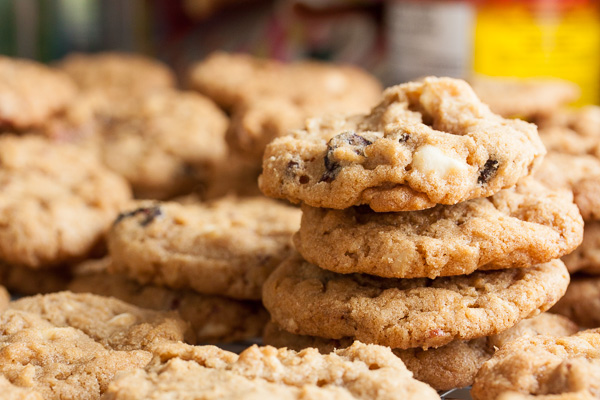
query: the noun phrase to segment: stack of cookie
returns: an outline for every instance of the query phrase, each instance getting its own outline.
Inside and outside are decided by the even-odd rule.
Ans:
[[[281,264],[264,284],[263,301],[274,323],[266,342],[277,341],[277,332],[285,331],[291,347],[300,341],[289,334],[319,337],[313,344],[329,340],[339,344],[349,339],[389,346],[410,360],[416,375],[438,389],[469,385],[480,364],[493,353],[493,345],[468,354],[480,354],[479,358],[450,350],[481,345],[481,338],[494,336],[551,307],[565,293],[570,276],[559,258],[573,250],[582,240],[583,222],[570,191],[549,189],[530,176],[541,162],[545,152],[534,125],[518,120],[507,120],[491,112],[464,82],[447,78],[428,78],[386,89],[381,103],[368,114],[345,118],[325,118],[309,120],[305,129],[274,140],[266,149],[259,185],[266,195],[303,203],[301,227],[294,239],[298,253]],[[549,322],[535,332],[543,334]]]

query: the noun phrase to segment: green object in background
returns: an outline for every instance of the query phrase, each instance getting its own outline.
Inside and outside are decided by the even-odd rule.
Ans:
[[[16,47],[15,34],[13,0],[0,0],[0,54],[12,56],[16,55]]]

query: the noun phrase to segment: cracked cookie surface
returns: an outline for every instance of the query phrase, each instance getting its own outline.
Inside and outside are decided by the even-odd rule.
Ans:
[[[110,385],[106,396],[106,400],[158,399],[162,398],[193,399],[318,399],[334,398],[339,399],[439,399],[439,395],[429,386],[414,379],[402,362],[387,348],[356,342],[349,347],[324,356],[315,349],[309,349],[299,352],[267,346],[259,347],[255,345],[242,352],[239,356],[210,346],[196,347],[173,344],[162,346],[163,352],[152,361],[145,369],[122,375]]]
[[[454,79],[429,77],[420,82],[413,82],[389,88],[384,92],[383,101],[368,114],[344,118],[330,117],[306,121],[306,129],[276,139],[267,146],[263,160],[263,172],[259,179],[259,186],[266,195],[319,207],[341,209],[356,205],[367,204],[376,212],[418,210],[432,207],[438,204],[454,204],[473,198],[486,197],[515,184],[519,179],[530,174],[541,161],[545,150],[538,136],[536,126],[519,120],[507,120],[491,112],[476,96],[466,82]]]
[[[209,203],[194,205],[183,205],[175,203],[140,203],[138,208],[121,214],[108,236],[109,251],[112,258],[110,272],[125,275],[143,284],[150,283],[177,289],[190,289],[201,293],[222,295],[239,299],[260,300],[262,283],[275,267],[292,252],[291,236],[299,228],[300,210],[263,197],[250,198],[225,198]]]
[[[583,222],[570,192],[551,190],[532,179],[526,179],[513,188],[503,190],[488,198],[469,200],[452,206],[440,205],[426,210],[397,213],[377,213],[364,206],[339,210],[316,208],[304,205],[300,231],[293,237],[296,247],[306,260],[322,268],[341,273],[365,273],[384,277],[409,278],[448,276],[468,274],[476,270],[526,267],[555,259],[571,252],[582,242]]]
[[[569,275],[562,261],[556,260],[528,268],[493,271],[479,271],[468,275],[427,279],[402,279],[380,278],[363,274],[343,275],[320,269],[297,256],[284,261],[271,275],[263,287],[263,302],[274,322],[290,333],[337,339],[351,337],[364,342],[380,344],[394,348],[439,347],[456,340],[466,340],[495,334],[513,326],[521,320],[547,310],[565,293],[569,282]]]
[[[500,350],[484,365],[477,375],[471,391],[472,399],[479,400],[497,399],[502,393],[514,391],[524,395],[538,396],[557,399],[596,398],[600,390],[600,330],[594,329],[563,337],[541,336],[519,339],[510,343]]]
[[[151,347],[163,342],[183,340],[186,326],[175,314],[163,313],[140,309],[114,299],[89,295],[76,295],[66,292],[57,294],[21,299],[10,304],[9,309],[0,315],[0,373],[13,385],[33,390],[42,394],[44,399],[98,399],[116,374],[144,367],[152,358]]]
[[[393,349],[393,353],[401,359],[413,374],[415,378],[430,385],[437,390],[447,390],[464,387],[471,385],[476,374],[485,361],[489,360],[495,351],[507,343],[520,337],[538,335],[542,334],[560,336],[571,335],[578,331],[577,325],[566,318],[555,314],[543,313],[535,317],[523,320],[511,328],[496,335],[469,340],[457,340],[443,346],[426,350],[418,348],[401,350]],[[263,338],[263,343],[277,347],[285,347],[298,351],[310,347],[316,348],[322,353],[328,353],[336,349],[348,347],[354,341],[350,338],[335,340],[316,337],[295,335],[283,330],[273,323],[269,323],[266,327]]]
[[[108,230],[118,212],[131,198],[130,188],[122,178],[105,168],[91,155],[72,145],[53,143],[39,137],[3,135],[0,140],[0,260],[5,263],[34,268],[48,267],[85,257]]]

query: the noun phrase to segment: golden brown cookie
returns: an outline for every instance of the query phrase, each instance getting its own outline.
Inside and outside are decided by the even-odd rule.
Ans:
[[[58,67],[70,76],[83,91],[100,89],[109,92],[121,92],[128,95],[143,95],[153,91],[173,88],[176,82],[173,72],[164,64],[157,60],[136,54],[112,52],[90,54],[74,53],[69,55],[59,63]]]
[[[575,155],[556,152],[553,151],[546,155],[542,164],[538,169],[535,175],[537,179],[551,188],[558,188],[563,187],[572,191],[574,196],[574,201],[579,208],[584,220],[588,221],[595,220],[600,218],[600,159],[589,155]]]
[[[57,294],[25,298],[11,303],[10,308],[0,315],[0,374],[14,385],[34,390],[42,394],[44,399],[98,399],[116,374],[144,367],[152,358],[151,348],[159,343],[182,340],[187,326],[174,314],[144,310],[111,298],[62,292]]]
[[[56,140],[76,142],[79,146],[93,150],[106,166],[126,178],[132,186],[137,198],[166,198],[190,192],[208,184],[217,165],[224,162],[226,155],[225,133],[228,125],[228,118],[212,101],[194,92],[180,92],[169,89],[141,96],[110,96],[98,91],[86,93],[79,102],[73,104],[62,117],[49,125],[46,134]]]
[[[425,382],[437,390],[449,390],[455,388],[470,386],[476,374],[485,361],[489,360],[496,350],[516,338],[543,334],[559,336],[571,335],[577,332],[578,328],[576,324],[564,317],[547,313],[543,313],[535,317],[521,321],[516,325],[509,329],[493,336],[466,341],[458,340],[438,348],[425,350],[418,348],[402,350],[398,349],[393,349],[394,354],[400,358],[414,375],[415,379]],[[268,323],[265,329],[263,339],[265,344],[277,347],[285,347],[298,351],[308,347],[315,347],[322,353],[329,353],[335,349],[344,348],[350,346],[353,340],[349,338],[335,340],[309,336],[294,335],[283,330],[273,323]]]
[[[492,271],[479,271],[468,275],[427,279],[403,279],[381,278],[364,274],[339,274],[321,269],[296,256],[284,261],[265,282],[263,290],[263,302],[274,322],[290,333],[337,339],[349,337],[368,343],[374,343],[401,349],[439,347],[456,340],[467,340],[496,334],[513,326],[521,320],[547,310],[565,293],[570,277],[563,263],[557,260],[527,268]]]
[[[300,210],[263,197],[239,199],[228,197],[210,203],[185,205],[174,203],[160,203],[144,202],[120,215],[108,236],[109,251],[113,261],[109,272],[126,275],[142,284],[151,284],[178,289],[190,289],[204,294],[219,295],[241,299],[260,300],[263,282],[275,267],[292,252],[291,236],[299,228]]]
[[[600,330],[586,330],[574,335],[561,337],[549,336],[539,336],[515,340],[498,351],[490,360],[485,363],[475,378],[471,393],[474,400],[497,399],[504,392],[518,392],[524,395],[549,396],[540,398],[552,399],[587,398],[595,398],[600,391]]]
[[[223,108],[230,110],[237,106],[250,104],[256,100],[274,98],[295,103],[300,111],[304,105],[320,103],[327,109],[334,109],[336,105],[324,103],[339,103],[338,112],[348,113],[365,112],[378,101],[381,91],[381,85],[374,77],[357,67],[336,65],[311,61],[305,61],[286,64],[275,60],[262,59],[243,54],[234,54],[222,52],[214,52],[193,67],[189,78],[191,87],[212,99]]]
[[[529,78],[525,79],[507,78],[478,76],[471,79],[470,82],[474,90],[484,103],[488,104],[492,111],[506,117],[520,117],[529,120],[550,114],[569,103],[576,100],[580,94],[580,88],[575,84],[566,80],[554,79]]]
[[[381,86],[374,77],[356,67],[304,61],[286,64],[278,61],[257,59],[247,55],[218,52],[212,54],[192,69],[191,78],[191,86],[212,98],[223,107],[232,111],[232,120],[227,136],[228,142],[237,155],[250,160],[255,164],[260,164],[266,145],[275,138],[287,134],[289,130],[302,128],[304,121],[307,117],[316,117],[328,114],[343,114],[366,113],[380,100]]]
[[[0,262],[34,268],[55,266],[87,256],[108,229],[121,208],[130,201],[130,189],[124,180],[104,167],[93,157],[72,145],[53,143],[39,137],[3,135],[0,139]]]
[[[259,179],[259,187],[268,196],[307,204],[316,207],[343,209],[354,205],[367,204],[376,212],[418,210],[432,207],[437,204],[455,204],[469,199],[490,196],[502,189],[513,186],[521,178],[529,175],[541,161],[545,152],[534,125],[518,120],[507,120],[493,113],[479,100],[466,82],[454,79],[429,77],[419,82],[412,82],[388,88],[384,93],[382,102],[369,114],[346,118],[327,118],[307,121],[305,129],[277,139],[268,145],[263,160],[263,173]]]
[[[82,331],[89,336],[106,347],[119,350],[146,349],[161,341],[184,341],[192,342],[196,339],[188,324],[181,319],[177,313],[143,309],[116,299],[87,293],[74,293],[66,291],[55,293],[21,298],[9,304],[9,309],[22,311],[34,314],[55,326],[62,327],[72,327]]]
[[[106,270],[110,262],[109,258],[97,261],[89,261],[76,267],[75,277],[68,287],[72,291],[76,293],[82,293],[86,292],[116,298],[139,307],[162,311],[177,311],[183,320],[188,321],[195,332],[197,342],[202,343],[228,342],[253,338],[260,336],[268,319],[268,315],[260,302],[235,300],[224,297],[211,295],[205,295],[188,290],[175,290],[152,285],[143,285],[119,275],[108,274]]]
[[[157,399],[166,398],[189,399],[318,399],[391,399],[414,400],[439,399],[439,395],[429,386],[416,380],[399,359],[387,348],[355,342],[351,347],[322,356],[315,348],[297,352],[291,350],[252,346],[238,356],[209,346],[198,347],[170,344],[162,347],[167,349],[145,369],[123,374],[110,384],[106,396],[107,400]]]
[[[26,388],[22,388],[11,383],[7,379],[0,375],[0,391],[2,394],[2,398],[6,400],[45,400],[41,393],[31,389]]]
[[[341,273],[363,273],[392,278],[412,278],[463,275],[479,270],[525,267],[549,261],[569,253],[582,242],[583,222],[570,192],[549,189],[532,179],[526,179],[515,187],[503,190],[488,198],[472,199],[452,206],[440,205],[427,210],[395,213],[377,213],[364,206],[338,210],[311,207],[304,204],[300,231],[294,237],[295,246],[306,260],[322,268]]]
[[[594,328],[600,326],[600,277],[577,275],[573,277],[564,296],[551,308],[551,312],[563,315],[567,317],[583,327]]]
[[[76,88],[72,81],[63,73],[33,61],[17,59],[0,56],[0,128],[21,130],[40,126],[54,114],[65,108],[67,104],[75,98]]]

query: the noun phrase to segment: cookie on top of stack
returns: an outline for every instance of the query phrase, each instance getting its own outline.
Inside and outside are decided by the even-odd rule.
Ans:
[[[281,264],[264,283],[263,301],[272,318],[271,332],[284,331],[293,348],[294,334],[347,343],[352,339],[389,346],[398,351],[421,348],[420,362],[413,363],[413,372],[435,388],[442,389],[471,384],[473,376],[486,357],[465,357],[464,364],[476,364],[469,374],[435,374],[430,371],[457,368],[448,346],[458,347],[461,341],[470,341],[498,334],[550,308],[565,293],[570,275],[559,258],[575,249],[582,240],[583,222],[570,191],[549,189],[531,177],[546,153],[534,125],[520,120],[507,120],[491,112],[464,81],[431,77],[386,89],[381,103],[368,114],[342,118],[330,117],[308,120],[304,129],[274,140],[266,149],[259,185],[266,195],[302,203],[302,225],[294,240],[298,253]],[[568,323],[554,321],[538,325],[535,334],[564,323],[563,335],[573,333]],[[266,337],[280,345],[287,344],[275,333]]]

